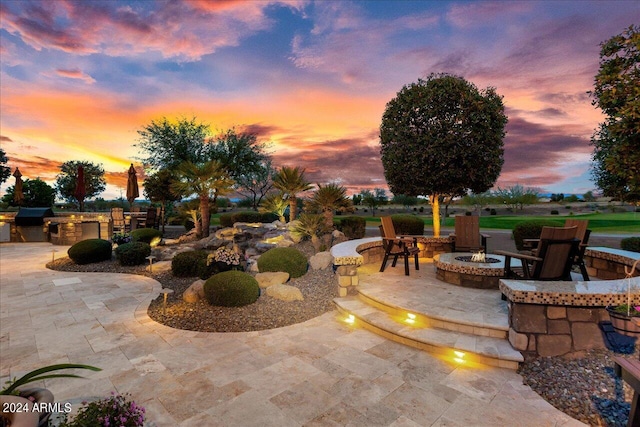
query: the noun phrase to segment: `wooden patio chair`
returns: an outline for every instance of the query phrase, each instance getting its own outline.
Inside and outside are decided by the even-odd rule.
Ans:
[[[395,267],[398,259],[401,254],[404,258],[405,275],[409,275],[409,257],[413,255],[415,264],[415,269],[419,271],[419,254],[420,250],[417,244],[417,236],[400,236],[396,234],[394,226],[391,217],[381,217],[382,226],[379,226],[382,238],[385,253],[380,272],[384,272],[386,265],[390,256],[393,256],[392,267]]]
[[[157,225],[157,221],[158,217],[157,212],[157,208],[155,207],[149,207],[146,212],[146,216],[145,219],[138,222],[139,227],[144,228],[158,228]]]
[[[111,208],[111,218],[113,226],[113,233],[123,233],[127,231],[127,225],[125,220],[123,208]]]
[[[504,276],[507,278],[541,280],[571,280],[570,272],[574,259],[578,252],[580,241],[576,237],[577,227],[543,227],[539,244],[532,255],[521,254],[504,251],[498,251],[494,253],[505,256],[505,269]],[[519,259],[522,264],[522,268],[516,268],[511,265],[511,259]]]
[[[576,234],[575,236],[580,242],[578,250],[572,262],[572,267],[576,267],[579,269],[584,281],[588,281],[590,280],[584,260],[584,254],[587,247],[591,231],[588,228],[588,220],[572,219],[567,219],[565,222],[564,227],[576,227]],[[525,239],[524,241],[527,248],[529,248],[531,255],[536,248],[540,239]]]
[[[453,245],[453,252],[472,252],[482,250],[487,254],[487,239],[491,236],[480,233],[479,216],[458,215],[455,218],[455,233],[450,235],[450,236],[454,238]]]

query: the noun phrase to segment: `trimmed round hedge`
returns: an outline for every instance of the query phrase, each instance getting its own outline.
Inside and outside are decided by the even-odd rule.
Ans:
[[[366,220],[364,217],[352,216],[347,216],[334,221],[338,223],[338,230],[345,234],[345,235],[349,240],[362,238],[365,236],[366,228]]]
[[[139,229],[131,231],[132,242],[142,242],[146,243],[151,244],[154,239],[160,240],[162,237],[162,231],[151,228],[143,228]]]
[[[288,248],[283,247],[281,248],[273,248],[262,254],[258,259],[258,268],[260,272],[288,272],[291,278],[301,277],[307,272],[308,264],[307,258],[297,249],[288,247]]]
[[[640,252],[640,237],[629,237],[621,240],[621,249],[626,250],[634,252]]]
[[[217,274],[209,278],[205,283],[203,287],[206,299],[210,304],[218,306],[233,307],[243,306],[254,303],[258,299],[260,292],[258,283],[254,277],[246,273],[232,270]]]
[[[112,256],[112,245],[109,241],[101,239],[88,239],[78,242],[70,247],[67,253],[70,258],[77,264],[86,264],[110,260]]]
[[[142,242],[132,242],[120,245],[115,250],[116,257],[119,261],[121,265],[131,266],[138,265],[145,263],[146,259],[151,253],[151,247],[148,243]]]
[[[171,267],[173,275],[177,277],[194,277],[199,276],[201,272],[206,266],[208,252],[201,250],[195,250],[176,254],[172,261]]]

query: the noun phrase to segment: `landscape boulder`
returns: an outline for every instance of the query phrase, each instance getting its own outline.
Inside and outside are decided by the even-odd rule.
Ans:
[[[303,301],[304,299],[302,294],[300,290],[294,286],[279,284],[268,287],[265,292],[267,296],[277,299],[289,302],[294,301]]]
[[[289,273],[285,272],[264,272],[262,273],[257,273],[255,276],[260,288],[267,288],[274,285],[282,284],[286,283],[289,279]]]
[[[205,300],[204,288],[203,288],[205,281],[203,280],[197,280],[190,285],[183,293],[183,301],[187,303],[194,303]]]
[[[311,268],[315,270],[319,270],[328,268],[333,263],[333,257],[329,251],[323,251],[325,252],[320,252],[312,256],[309,261]]]

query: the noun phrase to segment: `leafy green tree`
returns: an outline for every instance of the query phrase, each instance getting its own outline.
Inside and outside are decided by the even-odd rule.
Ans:
[[[582,195],[582,199],[586,202],[594,202],[596,199],[592,191],[588,191]]]
[[[211,134],[210,126],[198,121],[194,116],[190,119],[182,118],[172,121],[164,117],[157,121],[153,120],[138,131],[140,141],[136,145],[143,154],[139,159],[152,170],[173,169],[184,162],[198,163],[209,160],[210,147],[205,143]]]
[[[514,209],[518,209],[523,210],[524,206],[537,203],[538,199],[538,189],[523,186],[518,184],[510,187],[502,188],[498,187],[494,194],[498,201]]]
[[[416,197],[399,194],[393,196],[391,203],[394,204],[402,205],[405,210],[407,210],[412,206],[416,206],[418,203],[418,198]]]
[[[258,206],[273,187],[273,178],[275,174],[275,170],[272,166],[271,160],[267,159],[252,170],[247,170],[243,173],[238,174],[235,179],[236,183],[234,186],[235,191],[246,199],[251,200],[251,206],[254,210],[258,210]]]
[[[360,193],[362,204],[368,207],[372,210],[372,215],[375,216],[375,212],[376,208],[386,203],[387,199],[386,193],[383,189],[375,188],[373,192],[370,190],[362,190]]]
[[[172,191],[172,185],[176,178],[175,177],[173,172],[167,169],[162,169],[154,174],[147,176],[142,184],[144,188],[143,193],[150,201],[159,203],[163,206],[162,213],[163,216],[161,220],[163,234],[165,229],[165,220],[164,216],[169,203],[180,200],[180,195]]]
[[[592,157],[593,164],[592,173],[596,185],[607,195],[623,198],[629,192],[640,193],[640,118],[640,27],[632,25],[624,31],[601,44],[600,59],[600,68],[595,77],[594,91],[590,93],[593,98],[593,104],[602,110],[606,117],[594,134],[591,140],[594,150]]]
[[[354,194],[353,196],[352,194],[352,199],[353,205],[360,205],[362,202],[362,196],[359,194]]]
[[[507,120],[501,98],[492,87],[479,91],[476,86],[460,77],[444,74],[431,74],[428,78],[406,86],[386,106],[380,129],[381,154],[386,179],[392,192],[415,196],[428,196],[432,205],[434,236],[440,236],[440,220],[439,205],[441,196],[463,195],[470,191],[481,193],[491,188],[499,176],[503,163],[503,141]]]
[[[102,165],[98,165],[88,161],[66,161],[60,167],[61,173],[57,175],[56,179],[55,188],[61,198],[68,202],[78,202],[80,211],[84,210],[81,201],[76,199],[75,192],[77,184],[78,172],[78,167],[83,166],[84,173],[85,195],[85,199],[91,199],[104,191],[106,187],[106,182],[104,176],[105,173]]]
[[[308,211],[315,213],[317,212],[322,214],[325,220],[325,224],[328,229],[333,228],[333,215],[334,211],[340,211],[345,212],[353,210],[351,201],[346,194],[346,188],[334,183],[330,183],[324,186],[317,184],[318,188],[313,194],[312,198],[307,202]]]
[[[215,207],[217,197],[229,193],[233,184],[233,180],[228,176],[226,171],[219,161],[210,161],[203,163],[184,162],[176,168],[177,178],[172,185],[172,189],[175,193],[187,196],[194,194],[198,196],[200,204],[200,219],[196,223],[196,233],[198,237],[209,237],[209,231],[211,210],[210,203]]]
[[[490,191],[485,191],[487,192],[477,193],[479,194],[473,193],[465,195],[463,199],[463,203],[468,206],[473,206],[475,211],[478,211],[481,215],[482,208],[490,203],[494,199]]]
[[[311,189],[312,187],[304,176],[305,170],[298,167],[293,168],[284,166],[274,175],[274,187],[285,193],[289,202],[290,212],[289,217],[291,222],[296,219],[297,207],[297,195],[300,193]]]
[[[256,173],[264,172],[265,162],[269,161],[270,167],[270,157],[266,152],[267,144],[259,143],[255,134],[245,133],[239,133],[233,128],[222,133],[207,143],[207,160],[217,160],[226,168],[231,178],[238,183],[242,178],[243,182],[252,179]],[[249,175],[249,177],[243,179],[243,175]]]
[[[4,183],[9,177],[11,174],[11,169],[7,166],[6,165],[8,161],[8,159],[4,150],[0,147],[0,184]]]
[[[25,179],[23,183],[23,188],[24,200],[21,206],[28,207],[48,207],[53,206],[55,200],[56,190],[38,178],[34,180]],[[14,200],[15,186],[10,186],[1,200],[10,205],[15,206]]]

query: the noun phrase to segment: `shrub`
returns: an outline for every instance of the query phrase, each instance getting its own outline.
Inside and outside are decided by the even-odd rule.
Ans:
[[[424,222],[421,218],[410,215],[391,215],[392,220],[396,234],[413,235],[424,235]]]
[[[132,242],[124,244],[118,246],[115,251],[116,257],[119,261],[121,265],[133,266],[143,264],[151,252],[151,247],[148,243],[142,242]]]
[[[262,222],[262,217],[261,213],[254,211],[242,211],[240,212],[236,212],[231,215],[232,223],[241,222],[247,223],[251,223]]]
[[[259,222],[266,223],[271,223],[277,220],[279,220],[279,216],[276,214],[272,212],[264,212],[260,213],[261,217],[261,221]]]
[[[115,244],[119,245],[131,242],[131,237],[130,233],[120,232],[122,233],[114,233],[111,240]]]
[[[101,239],[88,239],[79,242],[70,247],[68,251],[68,256],[77,264],[85,264],[99,262],[111,259],[112,253],[112,245],[109,241]]]
[[[523,250],[524,248],[523,239],[536,239],[540,237],[543,226],[561,227],[564,224],[553,220],[535,220],[533,221],[525,221],[516,225],[513,230],[513,237],[518,250]]]
[[[206,268],[207,252],[202,250],[183,252],[178,254],[173,258],[171,266],[172,272],[173,275],[179,277],[192,277],[199,276],[203,269]]]
[[[220,215],[219,219],[221,227],[226,228],[232,227],[233,225],[232,214],[230,213],[226,213]]]
[[[559,215],[559,211],[554,209],[555,210],[551,210],[550,214],[553,215]]]
[[[136,229],[131,232],[132,242],[142,242],[150,244],[155,240],[159,241],[162,237],[162,231],[151,228],[142,228],[140,229]]]
[[[185,229],[187,232],[191,230],[196,226],[191,218],[185,218],[183,221],[183,225]]]
[[[621,240],[621,248],[624,250],[635,252],[640,252],[640,237],[629,237]]]
[[[210,304],[218,306],[233,307],[242,306],[254,303],[258,299],[260,292],[258,283],[254,277],[246,273],[232,270],[217,274],[209,278],[205,283],[203,288],[206,298]]]
[[[339,219],[338,224],[338,230],[345,234],[348,239],[359,239],[365,237],[366,227],[366,218],[354,216],[350,216]]]
[[[496,209],[493,209],[493,207],[490,211],[490,215],[497,215],[497,213]]]
[[[308,263],[306,257],[298,250],[294,248],[284,248],[273,248],[261,255],[258,259],[258,267],[260,272],[280,272],[278,271],[288,272],[292,278],[301,277],[306,273]]]

